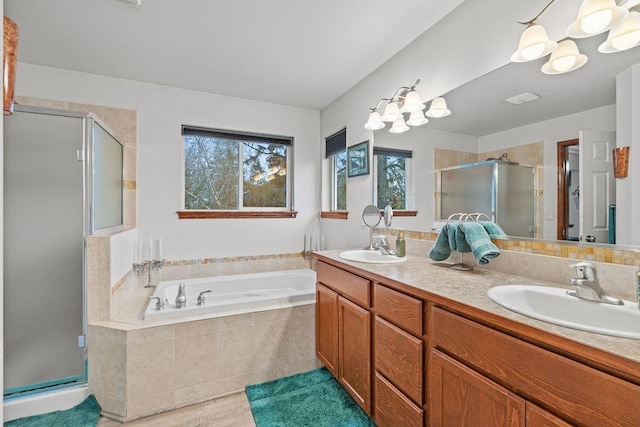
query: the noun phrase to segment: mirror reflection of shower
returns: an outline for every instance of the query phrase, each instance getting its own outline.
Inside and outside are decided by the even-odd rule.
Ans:
[[[567,225],[566,240],[578,241],[580,233],[580,197],[579,174],[579,145],[568,146],[568,159],[567,182],[568,200]]]

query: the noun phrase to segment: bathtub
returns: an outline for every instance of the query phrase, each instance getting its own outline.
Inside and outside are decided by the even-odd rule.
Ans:
[[[213,317],[274,309],[313,303],[315,302],[315,289],[316,275],[315,271],[308,269],[268,272],[192,279],[164,281],[159,283],[152,297],[160,297],[165,303],[165,309],[156,311],[156,299],[150,300],[144,313],[144,320],[148,320],[195,317]],[[187,302],[186,307],[176,308],[175,301],[180,283],[185,283]],[[205,304],[198,306],[197,299],[200,292],[211,290],[211,293],[205,293]]]

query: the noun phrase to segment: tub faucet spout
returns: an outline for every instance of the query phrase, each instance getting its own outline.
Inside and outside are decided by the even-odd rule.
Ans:
[[[184,282],[179,284],[178,294],[177,295],[175,300],[176,308],[182,308],[186,306],[186,302],[187,300],[185,288],[185,284]]]

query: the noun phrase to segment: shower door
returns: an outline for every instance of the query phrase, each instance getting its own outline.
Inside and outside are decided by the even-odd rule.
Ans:
[[[21,111],[4,118],[4,395],[15,395],[62,385],[86,382],[84,338],[84,239],[86,227],[82,154],[85,136],[85,120],[82,116],[58,115]]]

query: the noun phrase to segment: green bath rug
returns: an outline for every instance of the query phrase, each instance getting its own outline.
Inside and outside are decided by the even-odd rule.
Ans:
[[[100,417],[100,409],[98,403],[93,395],[89,395],[83,402],[76,406],[67,410],[51,412],[49,413],[21,418],[4,423],[4,427],[67,427],[71,426],[76,427],[95,427]]]
[[[316,370],[279,379],[261,384],[248,386],[246,391],[254,418],[257,427],[301,427],[305,426],[322,427],[367,427],[375,425],[366,414],[345,391],[325,368]]]

